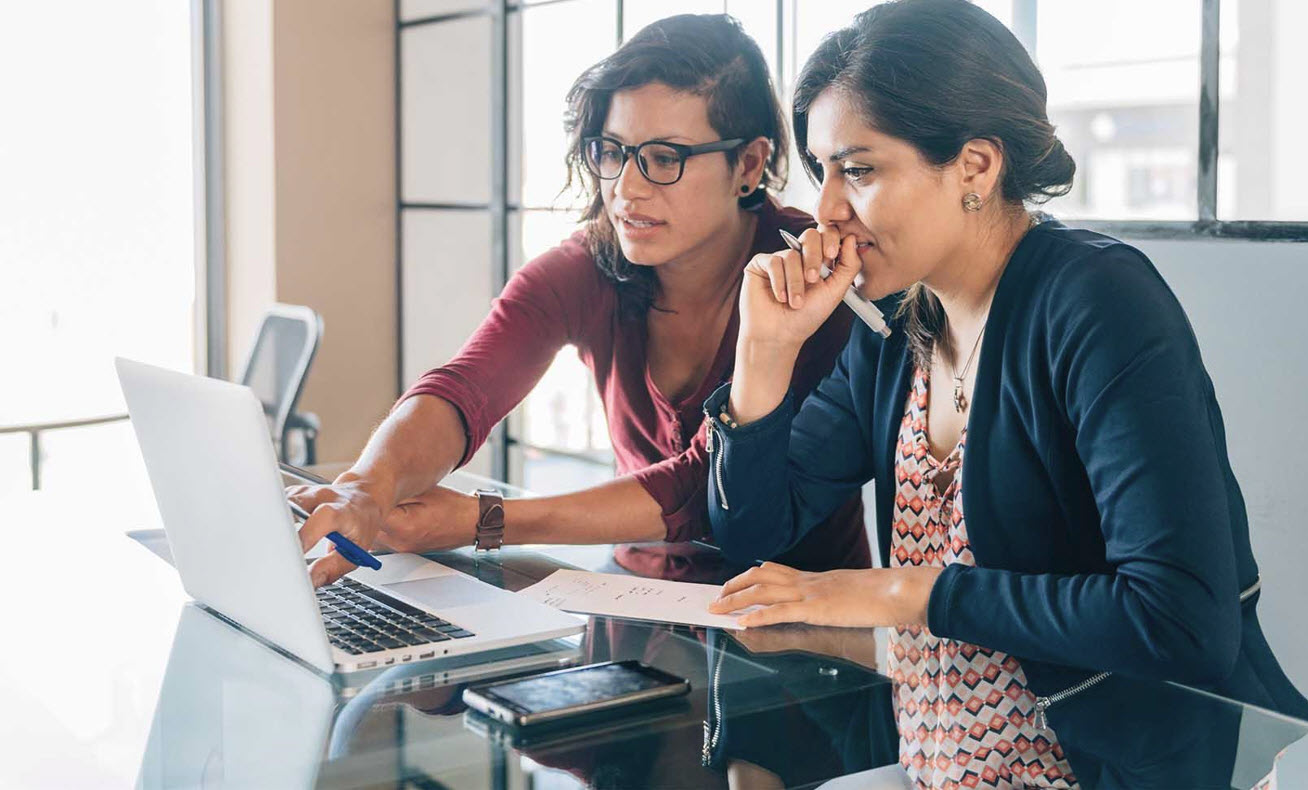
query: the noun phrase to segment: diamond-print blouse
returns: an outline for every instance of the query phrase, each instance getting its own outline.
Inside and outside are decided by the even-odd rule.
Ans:
[[[1077,783],[1053,731],[1034,726],[1035,700],[1018,660],[1000,651],[934,636],[922,626],[894,628],[889,641],[888,671],[894,681],[901,764],[918,788],[1026,787],[1077,788]],[[944,462],[931,456],[927,434],[929,374],[920,368],[915,373],[898,438],[896,461],[896,494],[889,566],[898,567],[923,565],[941,567],[953,563],[975,564],[968,542],[962,496],[966,431]],[[936,487],[937,476],[955,475],[943,492]]]

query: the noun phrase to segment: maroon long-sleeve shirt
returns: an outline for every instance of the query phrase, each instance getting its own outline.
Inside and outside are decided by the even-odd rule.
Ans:
[[[593,375],[604,406],[618,473],[634,478],[660,506],[669,541],[685,541],[708,536],[707,501],[708,467],[702,409],[703,400],[731,375],[739,320],[738,307],[732,314],[710,370],[694,393],[673,403],[657,389],[648,371],[646,321],[619,315],[617,287],[601,273],[588,251],[582,230],[565,241],[531,261],[512,277],[485,319],[452,361],[423,375],[400,400],[423,393],[446,399],[461,413],[467,430],[467,447],[461,466],[480,448],[493,426],[519,404],[540,379],[561,347],[573,343]],[[778,560],[807,569],[871,566],[860,499],[854,498]],[[830,371],[848,338],[852,314],[842,306],[803,347],[791,383],[800,400]],[[810,217],[797,209],[782,209],[769,201],[760,210],[750,255],[784,248],[777,229],[784,228],[797,234],[813,224]]]

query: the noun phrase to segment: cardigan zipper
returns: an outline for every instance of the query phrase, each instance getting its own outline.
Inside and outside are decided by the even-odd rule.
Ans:
[[[1038,729],[1044,730],[1048,728],[1046,712],[1051,705],[1082,692],[1101,682],[1112,674],[1109,672],[1101,672],[1071,687],[1048,696],[1041,696],[1036,698],[1035,708],[1036,708],[1035,724]]]
[[[723,663],[726,656],[726,650],[724,646],[719,653],[715,664],[710,674],[711,691],[706,713],[706,717],[703,723],[703,739],[701,759],[702,766],[710,767],[720,738],[722,725],[720,679]]]
[[[723,463],[724,447],[718,447],[716,457],[714,456],[715,442],[715,435],[719,429],[706,407],[704,411],[707,425],[706,442],[706,450],[713,468],[713,474],[720,504],[723,510],[729,510],[729,505],[725,494],[723,482]]]
[[[1048,696],[1037,696],[1035,704],[1035,726],[1039,729],[1043,730],[1048,728],[1047,711],[1052,705],[1082,692],[1098,684],[1110,676],[1112,672],[1100,672],[1073,686]],[[1240,593],[1239,600],[1241,604],[1245,602],[1260,590],[1261,586],[1260,576],[1248,587]]]

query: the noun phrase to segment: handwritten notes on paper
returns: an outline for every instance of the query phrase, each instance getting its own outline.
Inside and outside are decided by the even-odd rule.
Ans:
[[[707,611],[709,605],[718,595],[720,587],[716,585],[698,584],[574,570],[559,570],[540,582],[521,591],[522,594],[547,605],[570,612],[739,630],[736,620],[737,615],[714,615]]]

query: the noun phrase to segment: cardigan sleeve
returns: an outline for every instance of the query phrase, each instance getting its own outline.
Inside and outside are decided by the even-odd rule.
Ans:
[[[858,338],[867,331],[856,326],[853,338],[838,358],[832,373],[821,381],[796,412],[793,390],[771,414],[747,425],[728,430],[716,418],[729,398],[731,384],[721,386],[704,405],[713,425],[709,461],[709,514],[714,540],[730,560],[745,562],[774,557],[797,544],[806,534],[857,493],[860,487],[872,477],[872,456],[854,405],[849,378],[850,355],[860,354]]]
[[[632,476],[660,506],[667,533],[666,541],[673,542],[703,538],[709,530],[707,516],[707,485],[709,466],[707,447],[707,426],[702,422],[688,448],[680,454],[633,472]],[[791,389],[799,399],[805,398],[830,371],[849,339],[853,315],[842,307],[834,313],[804,345],[797,360],[791,382]]]
[[[1178,301],[1143,254],[1119,243],[1095,252],[1090,259],[1055,273],[1042,317],[1052,396],[1075,433],[1075,446],[1093,493],[1111,572],[1060,575],[952,565],[943,571],[929,596],[928,627],[934,634],[1001,649],[1024,658],[1155,679],[1194,683],[1223,678],[1233,669],[1239,647],[1240,612],[1219,413],[1193,332]]]

